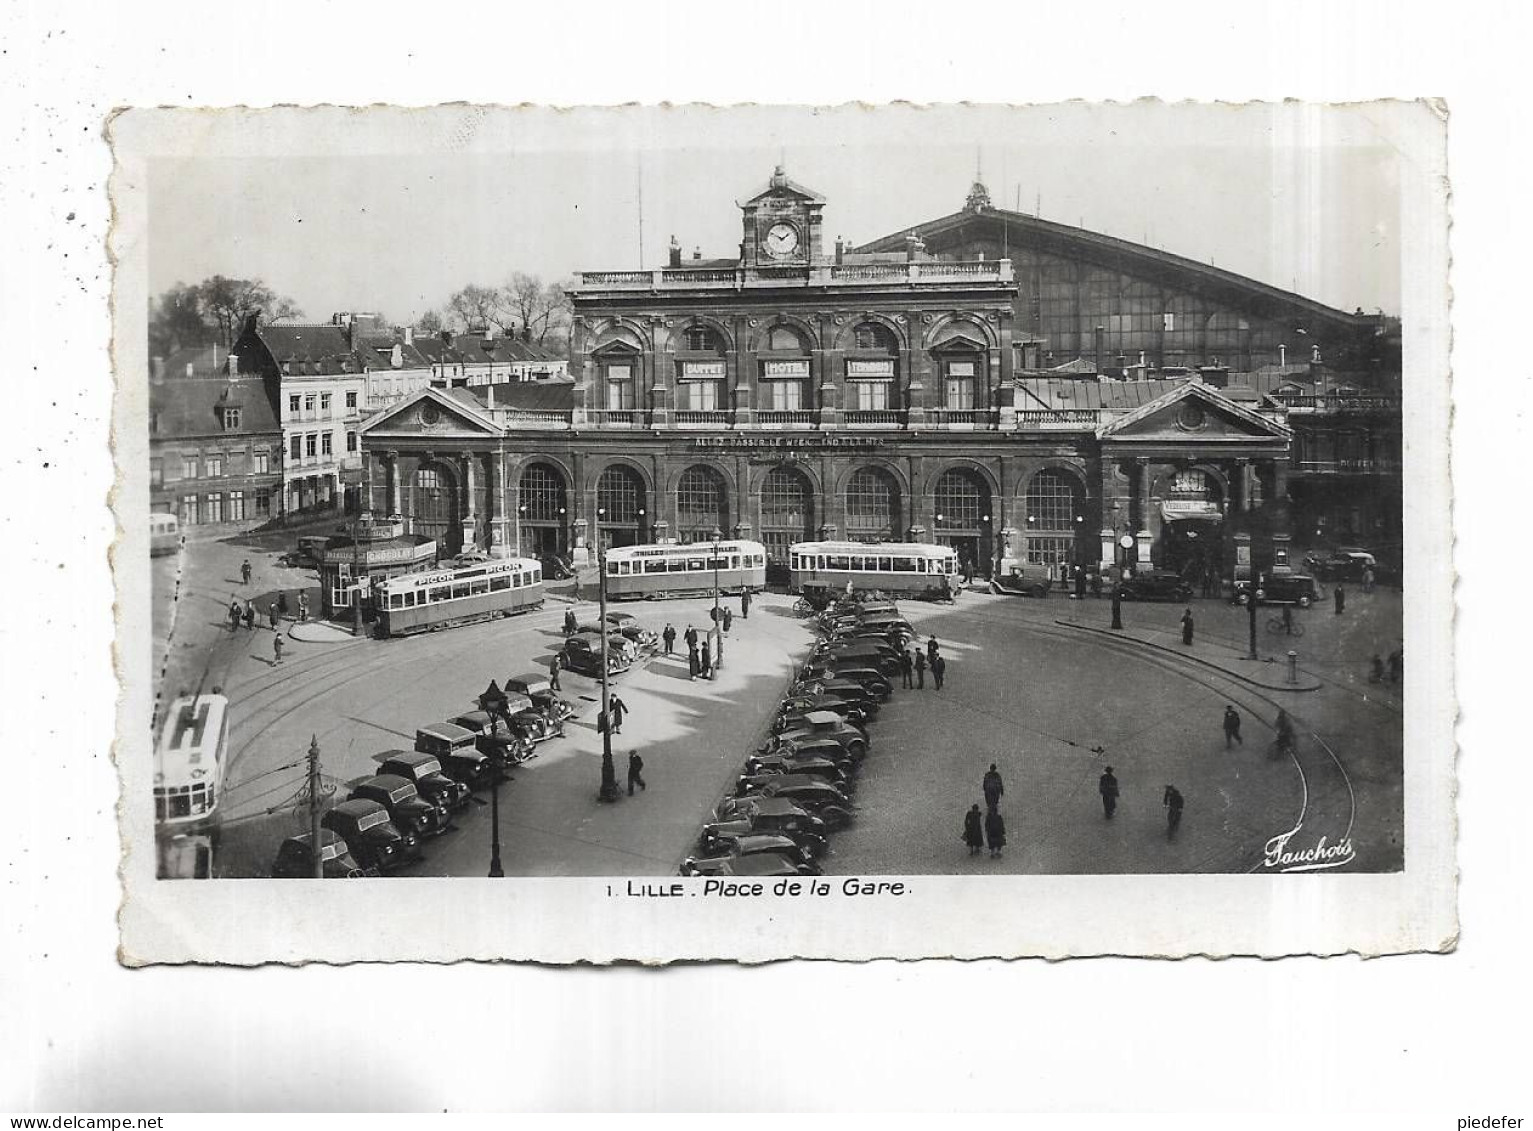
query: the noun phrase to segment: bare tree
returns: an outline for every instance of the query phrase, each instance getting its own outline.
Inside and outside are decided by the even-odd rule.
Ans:
[[[213,340],[213,331],[204,320],[198,286],[178,282],[158,298],[151,307],[148,330],[150,356],[164,358],[179,348],[207,344]]]
[[[439,333],[444,328],[444,320],[442,314],[435,309],[428,309],[416,320],[414,328],[421,333],[432,335]]]
[[[249,316],[256,313],[262,325],[283,319],[301,317],[302,312],[292,300],[275,292],[261,280],[232,278],[216,275],[196,287],[202,317],[216,328],[220,343],[229,349]]]
[[[461,330],[469,331],[492,326],[507,334],[515,326],[515,318],[507,305],[504,293],[501,289],[470,284],[453,294],[448,300],[447,311],[451,314]]]
[[[506,303],[511,310],[525,339],[544,348],[557,349],[560,339],[566,339],[569,325],[570,303],[563,286],[558,282],[546,284],[539,277],[517,272],[503,289]]]

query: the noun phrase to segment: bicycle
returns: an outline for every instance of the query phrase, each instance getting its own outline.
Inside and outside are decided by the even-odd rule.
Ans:
[[[1303,637],[1304,629],[1301,622],[1294,620],[1286,624],[1281,616],[1269,618],[1267,622],[1267,630],[1275,634],[1284,635],[1289,635],[1293,637]]]

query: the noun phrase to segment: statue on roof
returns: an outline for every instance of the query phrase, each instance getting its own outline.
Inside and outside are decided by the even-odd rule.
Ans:
[[[966,199],[966,211],[978,212],[991,207],[991,199],[987,187],[977,179],[973,184]]]

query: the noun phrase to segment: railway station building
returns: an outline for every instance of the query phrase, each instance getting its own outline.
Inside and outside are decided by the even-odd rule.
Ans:
[[[1340,311],[1248,278],[1125,241],[994,207],[977,182],[959,212],[858,247],[826,242],[823,198],[778,170],[741,208],[741,246],[727,259],[684,258],[674,238],[668,264],[646,271],[583,271],[576,289],[568,380],[421,389],[361,425],[366,505],[453,551],[472,546],[503,554],[584,556],[593,546],[708,539],[714,532],[762,541],[777,564],[793,541],[832,538],[950,543],[984,576],[1008,558],[1047,566],[1135,564],[1228,576],[1237,567],[1282,565],[1289,548],[1346,534],[1372,548],[1399,544],[1399,358],[1384,318]]]

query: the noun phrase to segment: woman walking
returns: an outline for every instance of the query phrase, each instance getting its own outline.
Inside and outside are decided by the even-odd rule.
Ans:
[[[998,810],[992,809],[984,816],[983,821],[986,840],[989,846],[991,858],[999,858],[1002,854],[1002,850],[1006,842],[1005,826],[1004,821]]]
[[[978,855],[984,845],[983,818],[978,803],[971,806],[964,819],[963,839],[968,846],[970,856]]]

